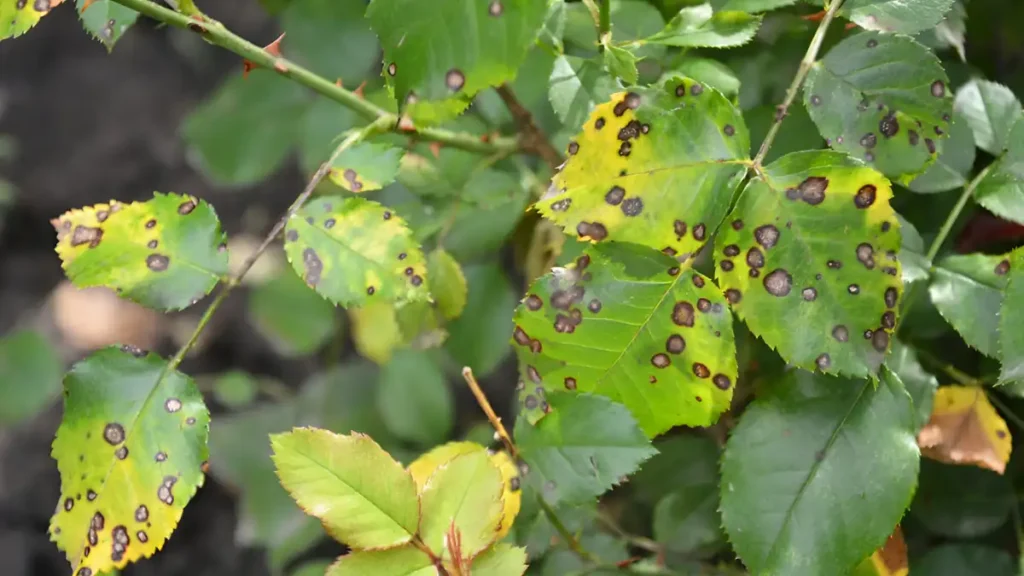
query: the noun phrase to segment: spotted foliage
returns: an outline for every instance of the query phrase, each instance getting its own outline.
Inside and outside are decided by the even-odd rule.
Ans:
[[[614,95],[611,100],[597,107],[583,126],[583,131],[568,145],[568,160],[553,180],[550,190],[536,205],[539,212],[582,240],[631,242],[650,246],[682,260],[694,253],[710,238],[726,213],[731,200],[745,172],[744,164],[749,154],[749,135],[739,111],[722,94],[690,79],[673,75],[657,86]]]
[[[862,28],[884,32],[910,34],[932,28],[942,21],[953,5],[954,0],[861,0],[845,0],[838,14],[847,18]],[[818,5],[826,4],[825,0],[811,0]]]
[[[1000,309],[1012,264],[1010,255],[992,256],[980,254],[950,256],[938,262],[934,269],[929,291],[932,302],[938,311],[963,338],[968,345],[991,357],[999,357],[999,337],[998,326]]]
[[[112,50],[114,45],[121,37],[135,22],[139,15],[136,11],[116,3],[112,0],[76,0],[78,12],[84,29],[95,38],[104,44],[108,50]]]
[[[41,18],[48,14],[51,10],[61,4],[64,0],[0,0],[0,40],[19,36],[25,33],[39,22]]]
[[[156,193],[152,200],[127,204],[116,201],[69,211],[51,222],[57,231],[56,249],[68,278],[78,287],[105,286],[116,290],[121,296],[150,307],[165,310],[178,310],[193,304],[208,293],[228,270],[225,237],[214,209],[206,202],[187,195]]]
[[[1008,282],[999,315],[1000,350],[999,357],[1002,365],[1000,377],[1000,383],[1024,383],[1024,249],[1016,249],[1009,260],[1010,269]]]
[[[811,370],[864,376],[877,370],[885,355],[898,318],[898,301],[902,289],[900,265],[896,255],[900,247],[899,223],[889,203],[892,194],[888,180],[873,170],[842,154],[828,151],[794,153],[768,166],[748,184],[717,239],[715,247],[716,274],[731,306],[755,333],[777,350],[787,362]]]
[[[952,108],[952,94],[946,74],[935,55],[908,37],[863,31],[842,41],[811,69],[804,90],[804,103],[821,134],[833,149],[845,152],[870,164],[887,176],[906,184],[926,169],[936,159],[949,130]]]
[[[428,2],[417,0],[372,0],[365,14],[380,39],[384,54],[383,73],[390,89],[404,109],[417,124],[433,124],[454,116],[463,110],[477,92],[513,79],[526,56],[526,49],[538,34],[547,11],[547,0],[439,0]]]
[[[111,347],[98,351],[72,368],[64,380],[65,394],[64,418],[52,446],[61,476],[61,496],[50,525],[50,537],[67,556],[75,576],[95,576],[149,556],[161,548],[178,523],[184,508],[204,480],[204,466],[207,459],[209,415],[194,381],[177,371],[169,371],[163,358],[131,347]]]
[[[654,436],[676,425],[708,426],[729,406],[737,376],[737,367],[732,322],[725,300],[708,278],[666,256],[648,248],[630,244],[601,244],[591,247],[571,265],[553,271],[534,282],[514,315],[513,343],[521,368],[520,400],[530,420],[535,422],[549,409],[545,391],[562,390],[598,393],[627,406],[647,436]]]
[[[404,221],[391,210],[375,202],[357,197],[326,196],[309,203],[288,220],[285,231],[285,252],[292,266],[308,285],[330,301],[346,307],[378,301],[393,302],[417,301],[428,299],[425,258]]]
[[[333,163],[330,178],[336,184],[352,192],[361,193],[378,190],[394,181],[398,175],[404,151],[386,143],[360,142],[343,151]]]

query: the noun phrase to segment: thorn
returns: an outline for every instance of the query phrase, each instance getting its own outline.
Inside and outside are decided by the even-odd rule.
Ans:
[[[442,144],[439,142],[430,142],[429,148],[435,158],[435,159],[439,158],[439,154],[442,147]]]
[[[263,50],[270,55],[279,57],[282,55],[281,48],[281,43],[285,36],[283,32],[278,38],[264,47]],[[247,78],[249,73],[260,66],[247,59],[243,59],[243,78]],[[279,72],[283,73],[288,71],[287,66],[282,62],[275,62],[274,68]]]
[[[412,120],[407,116],[403,115],[398,122],[398,126],[399,130],[410,132],[415,132],[416,128]]]
[[[335,83],[336,86],[340,88],[344,88],[343,82],[341,78],[338,78]]]
[[[482,142],[487,143],[491,141],[491,137],[490,134],[486,133],[482,134],[480,138]]]
[[[366,87],[367,82],[365,79],[356,89],[353,94],[355,94],[362,99],[365,99],[364,91],[365,85]]]

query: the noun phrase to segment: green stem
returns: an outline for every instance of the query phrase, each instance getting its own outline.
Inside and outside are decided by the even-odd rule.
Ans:
[[[381,121],[388,126],[388,130],[411,135],[424,140],[438,142],[452,147],[480,153],[491,154],[502,151],[518,151],[517,139],[505,137],[494,138],[485,142],[476,134],[461,133],[435,128],[414,128],[410,130],[399,127],[399,116],[390,113],[358,95],[299,65],[282,57],[274,55],[231,32],[220,23],[209,19],[205,20],[185,15],[160,5],[150,0],[112,0],[115,2],[166,24],[196,32],[209,41],[269,70],[273,70],[322,95],[343,105],[371,121]]]
[[[780,127],[810,70],[816,61],[828,28],[844,0],[833,0],[821,21],[804,56],[801,61],[797,73],[787,91],[783,103],[777,107],[774,120],[753,162],[753,169],[759,172],[763,161],[779,131]]]
[[[584,548],[576,537],[565,525],[558,516],[554,509],[544,499],[541,495],[537,495],[537,500],[539,505],[547,518],[558,533],[565,541],[569,549],[579,557],[584,563],[597,565],[602,564],[600,560]]]
[[[929,250],[926,255],[926,259],[930,267],[953,227],[960,214],[965,207],[980,183],[992,168],[995,162],[993,162],[980,171],[976,177],[966,186],[957,203],[950,212],[931,245]]]
[[[598,34],[599,42],[602,51],[604,46],[604,36],[610,33],[611,26],[610,17],[610,0],[600,0],[599,15],[599,27]]]

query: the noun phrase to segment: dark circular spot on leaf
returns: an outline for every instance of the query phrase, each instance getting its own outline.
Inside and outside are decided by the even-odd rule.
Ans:
[[[792,286],[792,277],[787,270],[779,268],[766,275],[763,281],[763,285],[767,292],[777,297],[784,297],[790,293]]]
[[[773,224],[766,224],[755,229],[754,236],[757,242],[766,249],[770,249],[777,244],[780,234],[779,230]]]

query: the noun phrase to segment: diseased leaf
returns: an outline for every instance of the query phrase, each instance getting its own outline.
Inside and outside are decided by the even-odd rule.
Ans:
[[[378,190],[395,181],[399,171],[399,167],[404,151],[387,143],[381,142],[360,142],[343,151],[334,161],[330,175],[331,181],[351,192],[360,193]]]
[[[957,539],[975,538],[992,532],[1005,524],[1016,501],[1011,480],[990,470],[971,466],[949,465],[925,458],[921,462],[921,471],[918,488],[909,513],[918,524],[935,534]]]
[[[445,250],[439,248],[428,254],[427,268],[431,286],[431,292],[439,312],[447,319],[451,320],[460,316],[465,308],[467,301],[468,284],[461,267],[456,259]]]
[[[1000,158],[995,161],[990,170],[978,184],[974,196],[979,204],[1000,217],[1024,225],[1024,114],[1020,114],[1017,119],[1009,135],[1006,143],[1007,149]]]
[[[410,475],[368,436],[356,432],[347,436],[312,428],[297,428],[290,432],[272,435],[273,460],[282,484],[307,513],[320,519],[332,536],[356,549],[394,547],[410,541],[419,526],[420,512],[415,485]]]
[[[946,191],[966,185],[976,157],[976,149],[972,132],[965,120],[954,113],[950,131],[949,139],[944,143],[942,151],[935,163],[928,167],[926,171],[908,184],[910,190],[920,193],[932,193]]]
[[[334,307],[307,287],[297,276],[286,270],[266,283],[253,288],[249,295],[249,313],[258,331],[267,337],[280,353],[288,355],[304,355],[313,353],[323,346],[339,327]]]
[[[884,370],[880,381],[839,379],[794,370],[775,383],[748,408],[728,440],[722,462],[721,507],[723,524],[735,549],[751,573],[798,575],[846,574],[886,540],[908,505],[917,481],[919,454],[914,438],[914,414],[909,397],[898,377]]]
[[[980,254],[950,256],[940,261],[933,269],[933,277],[929,289],[932,302],[940,313],[960,334],[968,345],[988,356],[997,357],[999,353],[998,318],[1011,262],[1007,256],[989,256]]]
[[[842,154],[830,151],[792,153],[769,165],[748,184],[718,236],[715,244],[716,274],[734,311],[789,363],[809,370],[863,376],[873,373],[882,362],[897,322],[901,286],[900,265],[895,256],[900,244],[898,219],[889,204],[891,193],[889,182],[874,170]]]
[[[548,96],[552,108],[566,127],[571,130],[578,130],[596,106],[610,99],[613,93],[621,90],[621,86],[605,73],[596,61],[572,56],[560,55],[555,59],[550,81]]]
[[[893,340],[892,345],[892,353],[886,358],[885,365],[897,375],[904,384],[913,401],[914,408],[917,415],[915,431],[919,430],[928,422],[931,417],[935,393],[938,387],[938,380],[931,374],[925,371],[920,363],[913,347],[906,345],[899,340]]]
[[[902,183],[908,183],[932,164],[941,150],[949,128],[952,109],[952,97],[947,76],[936,56],[909,37],[871,32],[863,32],[845,39],[829,51],[825,58],[812,67],[804,88],[804,103],[821,134],[834,149],[845,152],[872,165],[887,176]]]
[[[675,67],[674,71],[711,87],[717,90],[727,97],[734,97],[738,94],[741,84],[740,80],[730,68],[718,61],[706,58],[688,56]]]
[[[225,243],[226,238],[211,204],[187,195],[155,193],[152,200],[127,204],[115,201],[69,211],[52,222],[57,231],[57,251],[68,278],[79,288],[103,286],[117,290],[121,296],[149,307],[164,310],[180,310],[193,304],[210,292],[228,269],[228,256]]]
[[[0,337],[0,397],[0,427],[30,418],[56,399],[60,387],[63,365],[56,351],[43,335],[32,331],[22,330],[12,332]]]
[[[609,44],[604,45],[604,60],[605,66],[613,78],[621,79],[627,85],[637,84],[639,77],[637,66],[638,57],[628,49]]]
[[[972,387],[951,385],[940,387],[936,395],[930,420],[918,433],[918,442],[923,455],[944,462],[954,464],[971,464],[992,470],[1000,474],[1004,473],[1012,448],[1012,440],[1006,424],[989,401],[983,389],[979,387]]]
[[[308,285],[330,301],[345,307],[379,301],[398,302],[425,300],[429,297],[425,281],[426,267],[425,258],[402,219],[392,211],[375,202],[356,197],[325,196],[308,203],[288,220],[285,232],[285,252],[294,269]]]
[[[868,30],[874,30],[891,33],[911,34],[935,27],[950,9],[954,0],[915,0],[911,2],[904,0],[846,0],[839,11],[839,15],[846,17],[859,26]],[[822,5],[824,0],[814,0],[815,4]]]
[[[527,569],[525,549],[512,546],[508,544],[498,543],[474,559],[471,566],[474,573],[491,576],[522,576]]]
[[[1002,304],[999,313],[999,358],[1002,366],[999,379],[999,384],[1024,383],[1024,248],[1013,251],[1008,259],[1010,270]]]
[[[555,270],[534,282],[514,316],[513,341],[519,360],[522,381],[520,399],[532,422],[544,415],[544,393],[559,390],[597,393],[625,405],[650,438],[676,425],[709,426],[729,407],[738,373],[731,317],[726,310],[726,300],[708,278],[649,248],[628,244],[598,244],[588,249],[574,264]]]
[[[496,540],[502,518],[502,496],[503,485],[500,471],[484,451],[473,451],[455,457],[437,469],[426,482],[421,494],[422,518],[419,535],[423,542],[440,558],[451,560],[451,544],[447,536],[452,525],[461,537],[461,553],[463,558],[471,558],[488,547]]]
[[[585,503],[600,495],[636,470],[642,462],[657,453],[625,407],[600,396],[554,392],[549,395],[552,411],[533,426],[524,417],[517,420],[514,433],[521,457],[526,464],[525,480],[533,486],[542,497],[552,505],[563,503]]]
[[[109,52],[120,38],[135,22],[139,15],[136,11],[116,3],[111,0],[76,0],[77,8],[82,25],[87,32],[106,46]]]
[[[545,0],[439,0],[427,3],[416,0],[373,0],[367,8],[366,16],[380,39],[384,54],[384,75],[394,95],[417,123],[430,124],[442,121],[460,113],[478,91],[513,79],[545,19],[549,2]]]
[[[424,351],[404,350],[395,353],[389,362],[382,368],[379,385],[378,408],[381,418],[396,437],[428,446],[437,444],[447,438],[452,429],[454,416],[454,403],[448,383],[436,361]]]
[[[749,151],[749,137],[740,112],[718,92],[692,80],[674,76],[653,87],[615,95],[612,99],[596,108],[578,136],[568,147],[569,159],[554,178],[549,192],[536,205],[539,212],[582,240],[630,242],[646,245],[682,258],[695,253],[714,232],[727,211],[734,192],[742,180]]]
[[[130,347],[109,347],[98,351],[72,367],[64,379],[65,399],[64,416],[51,450],[61,474],[61,497],[50,525],[50,537],[66,555],[76,576],[96,575],[126,566],[161,549],[177,525],[184,508],[204,481],[203,467],[208,457],[209,414],[192,379],[175,370],[168,370],[164,358]]]
[[[414,546],[411,544],[384,550],[354,551],[339,558],[328,570],[325,576],[435,576],[437,571],[428,555]]]
[[[21,36],[38,23],[40,19],[63,2],[63,0],[1,0],[0,5],[0,40]]]
[[[908,563],[907,546],[901,528],[897,525],[895,530],[888,538],[883,546],[878,549],[860,564],[851,576],[907,576],[909,568]]]
[[[713,11],[710,1],[699,5],[684,7],[666,26],[661,32],[647,38],[641,42],[681,47],[697,47],[726,48],[740,46],[752,40],[761,23],[761,18],[740,10],[725,10]]]
[[[1007,148],[1009,134],[1021,114],[1022,106],[1010,89],[997,83],[979,79],[975,79],[962,86],[956,93],[955,108],[958,116],[963,117],[972,130],[977,146],[997,156]]]
[[[946,544],[934,547],[912,564],[913,574],[921,574],[927,576],[1017,576],[1020,572],[1013,558],[1005,550],[977,544],[962,544]]]

